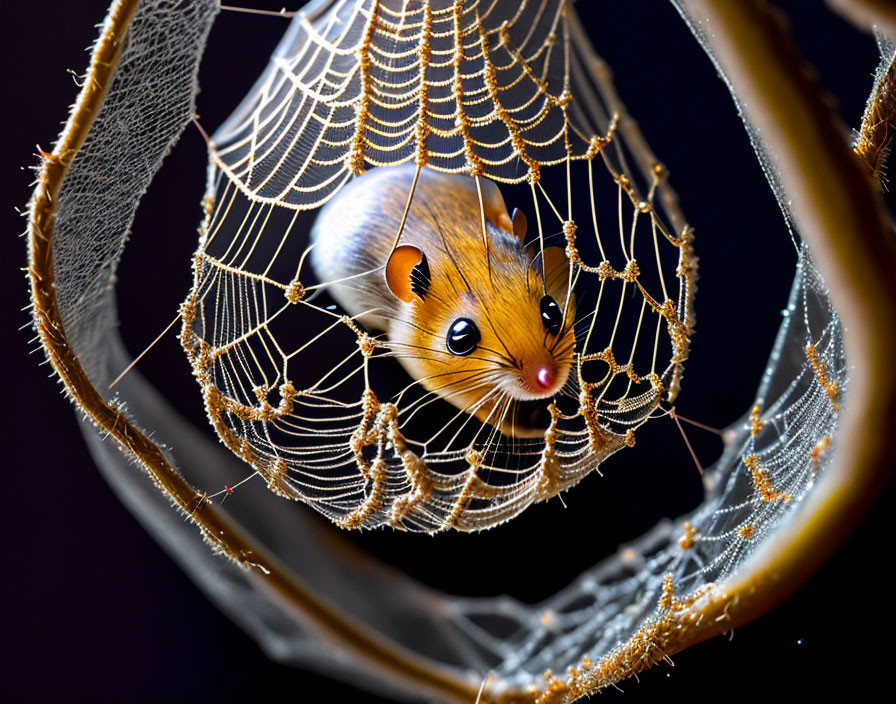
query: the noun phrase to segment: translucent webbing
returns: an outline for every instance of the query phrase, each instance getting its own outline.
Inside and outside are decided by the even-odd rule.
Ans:
[[[140,198],[157,171],[162,157],[195,113],[192,90],[198,71],[197,54],[202,49],[218,4],[212,0],[189,2],[169,0],[142,5],[132,22],[118,72],[135,85],[158,86],[159,94],[151,103],[146,103],[146,92],[132,87],[108,91],[97,119],[104,128],[91,130],[67,173],[55,217],[54,269],[63,274],[56,279],[57,298],[62,320],[87,374],[106,386],[116,373],[108,357],[112,346],[101,344],[109,329],[115,327],[115,309],[111,301],[115,271]],[[96,217],[84,218],[86,212],[96,213]],[[128,119],[115,119],[126,114]]]

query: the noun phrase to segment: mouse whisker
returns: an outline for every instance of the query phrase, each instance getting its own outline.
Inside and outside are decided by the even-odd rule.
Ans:
[[[554,341],[551,346],[552,351],[556,349],[561,343],[575,345],[576,341],[574,334],[570,335],[571,327],[563,326],[556,336]]]
[[[492,354],[499,358],[499,360],[503,360],[503,363],[497,361],[493,362],[505,368],[518,369],[521,367],[514,358],[509,358],[502,354],[498,351],[487,347],[483,347],[480,343],[479,348]]]
[[[558,358],[563,358],[571,351],[575,348],[575,342],[574,340],[565,344],[558,350],[559,341],[555,342],[553,346],[550,349],[551,353]]]
[[[394,315],[390,315],[381,308],[379,309],[373,309],[384,311],[377,314],[384,319],[393,322],[409,326],[431,336],[436,336],[436,333],[423,327],[416,323],[406,320],[404,320]]]
[[[403,348],[417,350],[421,352],[441,356],[436,360],[448,364],[452,359],[456,359],[456,356],[447,351],[437,350],[427,347],[401,342],[389,342],[385,344],[390,351],[379,356],[392,356],[394,357],[407,356],[406,354],[396,350],[395,348]],[[516,369],[504,363],[485,357],[469,355],[463,359],[480,361],[489,364],[502,368],[509,369]]]
[[[501,393],[497,387],[482,396],[480,399],[472,402],[463,408],[446,423],[433,435],[427,440],[426,447],[433,442],[458,418],[464,414],[468,415],[455,435],[444,448],[444,452],[449,452],[450,446],[466,426],[475,416],[476,411],[496,394]]]
[[[484,448],[484,454],[487,454],[489,450],[493,450],[493,457],[496,455],[498,448],[495,442],[496,437],[506,421],[507,413],[513,399],[504,391],[495,406],[495,410],[501,408],[498,423],[491,422],[491,415],[485,420],[492,423],[492,428],[486,441]],[[492,467],[489,467],[487,477],[490,477]]]
[[[518,452],[520,445],[519,439],[516,436],[516,420],[518,416],[520,406],[520,402],[516,399],[513,399],[511,406],[510,416],[511,430],[510,438],[511,442],[511,450],[513,454],[517,456],[517,463],[518,469],[521,457]]]
[[[443,356],[448,361],[457,357],[446,350],[439,350],[428,347],[402,342],[390,342],[385,344],[386,347],[393,350],[400,347],[417,350]],[[497,360],[479,356],[468,355],[463,359],[481,361],[487,363],[506,369],[518,369],[518,367],[512,366],[499,360],[505,358],[493,350],[486,348],[481,348],[501,358]],[[396,352],[393,356],[401,354]]]
[[[337,284],[344,285],[346,281],[356,280],[371,276],[385,269],[385,265],[380,265],[366,270],[340,278],[326,281],[304,287],[305,292],[326,288]],[[345,287],[355,288],[349,285]]]
[[[463,378],[454,380],[445,384],[440,385],[435,388],[426,390],[429,393],[438,393],[455,386],[460,387],[451,393],[462,393],[472,388],[465,385],[472,381],[490,382],[491,380],[487,378],[488,374],[488,370],[482,370],[478,372],[470,372]],[[418,380],[414,383],[420,383],[425,380]],[[448,374],[460,373],[462,372],[452,372]],[[436,375],[440,377],[445,375]]]
[[[399,415],[405,415],[401,423],[404,425],[410,422],[416,414],[428,406],[439,401],[447,401],[439,392],[435,391],[428,391],[422,396],[407,407],[399,411]],[[491,385],[489,381],[482,381],[474,384],[470,384],[466,391],[468,393],[482,388],[486,388]]]
[[[420,411],[430,405],[439,401],[447,401],[444,397],[435,391],[430,391],[415,402],[416,406],[412,413],[401,422],[406,424]],[[495,386],[490,380],[484,380],[471,385],[456,393],[469,393],[491,387],[493,391]],[[469,405],[455,415],[452,421],[462,414]],[[471,404],[477,403],[481,398],[471,402]],[[414,405],[404,410],[409,411]]]
[[[467,356],[466,359],[475,359],[492,363],[510,369],[518,369],[519,367],[510,359],[496,350],[479,345],[479,348],[496,356],[503,362],[480,357]],[[445,355],[447,357],[455,357],[451,353],[446,350],[441,350],[420,346],[415,346],[408,343],[390,342],[386,343],[390,346],[404,345],[403,346],[421,350],[428,350],[435,354]],[[409,321],[405,321],[395,317],[386,315],[381,315],[385,319],[407,325],[433,337],[437,336],[435,333]]]
[[[468,446],[475,447],[480,435],[484,429],[490,428],[493,433],[494,427],[490,422],[495,413],[498,409],[504,397],[504,393],[497,386],[492,392],[496,396],[493,398],[484,397],[481,401],[468,411],[468,417],[461,426],[446,446],[446,452],[459,436],[466,426],[475,418],[479,421],[481,425],[476,431]],[[492,410],[485,419],[480,419],[475,415],[485,404],[486,398],[492,406]],[[487,452],[489,444],[488,440],[482,446],[483,450]]]
[[[450,371],[433,374],[414,380],[402,389],[399,393],[395,395],[395,404],[400,406],[400,402],[405,393],[415,386],[421,385],[425,382],[435,379],[458,374],[467,373],[467,370],[453,370]],[[431,390],[427,393],[433,393]]]
[[[496,462],[498,452],[501,448],[500,437],[506,437],[503,429],[506,426],[507,418],[511,408],[514,404],[514,399],[505,392],[505,397],[501,403],[501,410],[499,416],[499,420],[491,423],[493,427],[486,442],[484,452],[487,455],[491,450],[492,458],[492,463]],[[506,468],[491,465],[488,468],[487,480],[490,476],[493,469],[502,473],[508,472]],[[511,441],[514,441],[512,434]]]
[[[560,390],[560,394],[566,397],[577,401],[578,399],[577,395],[570,389],[565,388]]]
[[[427,391],[423,396],[404,409],[399,409],[399,414],[406,413],[410,411],[413,407],[431,395],[436,395],[432,400],[436,400],[445,396],[441,394],[445,389],[462,384],[468,384],[472,381],[477,381],[477,387],[483,385],[494,385],[492,378],[488,375],[490,370],[481,370],[477,372],[471,372],[465,377]],[[474,386],[468,385],[455,390],[451,393],[466,393],[474,389]],[[428,405],[429,401],[423,405]]]

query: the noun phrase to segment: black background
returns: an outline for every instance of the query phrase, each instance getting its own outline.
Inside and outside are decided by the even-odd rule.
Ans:
[[[66,69],[82,73],[106,0],[55,1],[4,6],[1,50],[5,73],[0,210],[4,217],[2,267],[4,412],[0,524],[3,537],[0,701],[315,701],[322,685],[335,700],[379,701],[372,696],[309,673],[273,664],[200,594],[117,501],[96,470],[81,439],[76,418],[32,343],[26,312],[24,220],[14,210],[27,202],[37,144],[48,150],[78,89]],[[748,407],[784,305],[795,258],[778,211],[724,88],[670,4],[640,0],[610,10],[597,2],[578,3],[597,47],[613,65],[620,93],[671,173],[689,219],[696,228],[701,262],[697,333],[679,407],[682,414],[720,426],[732,422]],[[795,597],[755,623],[676,656],[674,669],[664,665],[621,687],[629,701],[668,696],[700,701],[738,696],[811,697],[838,694],[867,697],[883,679],[893,621],[887,569],[892,558],[891,487],[846,544]],[[524,600],[544,597],[621,540],[633,538],[663,515],[676,516],[695,504],[700,482],[674,429],[658,421],[639,438],[638,456],[612,458],[603,478],[593,477],[566,495],[566,510],[556,501],[483,536],[407,537],[384,531],[357,537],[360,543],[439,587],[466,593],[510,592]],[[132,350],[140,350],[166,325],[189,286],[189,268],[204,181],[204,145],[196,130],[186,132],[141,206],[121,269],[120,304],[124,339]],[[257,76],[286,21],[224,12],[214,27],[202,72],[198,111],[207,130],[219,123]],[[877,58],[872,40],[814,4],[786,2],[798,42],[838,99],[845,122],[858,124]],[[555,574],[520,583],[497,570],[470,585],[472,571],[457,556],[474,549],[483,561],[497,549],[507,563],[524,563],[531,545],[517,541],[542,530],[546,545],[567,541],[574,530],[586,531],[593,551]],[[140,370],[170,393],[186,414],[199,417],[199,398],[173,335],[153,350]],[[713,437],[690,433],[705,464],[719,451]],[[245,5],[278,10],[281,4],[257,0]]]

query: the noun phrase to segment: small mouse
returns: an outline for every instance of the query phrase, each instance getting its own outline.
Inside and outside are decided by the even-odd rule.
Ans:
[[[554,397],[567,382],[575,355],[574,298],[568,288],[569,264],[562,247],[525,247],[526,217],[517,209],[511,219],[496,183],[479,178],[488,244],[486,252],[476,178],[467,175],[442,173],[424,166],[420,171],[407,217],[397,248],[395,240],[418,167],[410,165],[376,168],[349,183],[320,211],[312,230],[311,263],[320,282],[335,282],[327,290],[349,315],[368,327],[384,330],[393,353],[409,375],[430,391],[511,437],[540,437],[545,429],[524,421],[511,401],[524,402]]]

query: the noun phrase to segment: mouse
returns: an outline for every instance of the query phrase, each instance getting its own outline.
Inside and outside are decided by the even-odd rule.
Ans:
[[[570,265],[563,247],[540,247],[538,238],[526,246],[527,217],[518,209],[510,216],[497,183],[485,178],[446,173],[413,164],[374,168],[347,183],[320,211],[311,230],[311,264],[320,282],[331,282],[326,289],[347,314],[366,327],[384,331],[388,347],[411,378],[459,409],[498,429],[505,436],[521,438],[544,436],[544,406],[566,386],[575,356],[575,297],[569,287]],[[407,216],[399,240],[395,240],[407,207]]]

